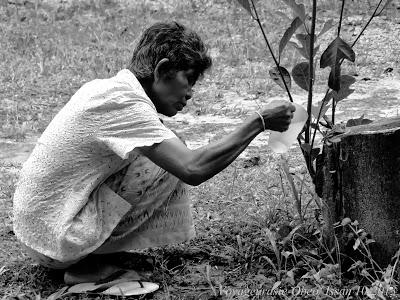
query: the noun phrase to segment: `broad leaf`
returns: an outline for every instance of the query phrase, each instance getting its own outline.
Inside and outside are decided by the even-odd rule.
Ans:
[[[346,88],[348,89],[339,89],[341,90],[337,93],[338,92],[334,92],[334,96],[335,102],[338,102],[345,99],[355,91],[356,90],[352,89]]]
[[[269,70],[270,77],[272,78],[274,82],[275,82],[281,87],[285,90],[285,87],[281,76],[279,71],[277,67],[273,67],[275,68]],[[287,69],[283,67],[279,67],[281,71],[287,86],[288,86],[289,90],[291,89],[291,77]]]
[[[249,1],[250,0],[237,0],[241,6],[247,10],[250,14],[251,16],[252,14],[251,7]]]
[[[317,156],[320,152],[320,148],[315,148],[311,149],[311,145],[307,143],[303,143],[302,142],[301,147],[307,154],[311,156],[312,160],[316,159]]]
[[[310,48],[310,42],[311,36],[307,34],[300,33],[295,35],[297,39],[303,47],[304,48]]]
[[[353,50],[350,45],[349,45],[339,37],[337,37],[327,48],[322,55],[320,61],[320,67],[323,68],[330,66],[334,66],[334,65],[338,64],[339,60],[343,59],[347,59],[353,62],[355,61],[355,54]]]
[[[329,19],[329,20],[325,22],[323,27],[319,33],[318,36],[319,37],[328,31],[332,28],[334,27],[334,23],[333,19]]]
[[[335,63],[337,64],[332,65],[331,71],[329,75],[328,84],[329,88],[337,92],[340,90],[340,74],[341,70],[339,62]]]
[[[355,77],[354,77],[350,75],[342,75],[340,78],[341,86],[343,87],[347,87],[347,88],[351,85],[355,83],[356,81]]]
[[[306,18],[305,10],[305,6],[302,4],[297,4],[295,0],[281,0],[290,7],[293,11],[295,16],[299,17],[303,22]]]
[[[296,37],[302,46],[302,53],[304,54],[303,56],[308,59],[310,58],[310,49],[311,39],[311,35],[305,34],[296,34]],[[318,46],[314,48],[313,56],[315,56],[319,49],[319,44]],[[314,43],[316,40],[316,36],[314,36]]]
[[[296,48],[296,49],[305,59],[309,60],[309,51],[306,50],[306,48],[300,47],[297,43],[290,41],[289,40],[288,44],[291,45]],[[320,48],[319,44],[318,46],[314,48],[314,57],[319,50],[319,46]]]
[[[354,89],[350,89],[350,87],[356,80],[353,76],[347,75],[341,75],[339,81],[340,79],[340,89],[339,91],[335,91],[333,95],[336,103],[342,100],[347,98],[348,96],[354,92]]]
[[[309,45],[310,41],[310,37],[312,37],[308,34],[300,33],[295,35],[297,36],[296,37],[303,46],[306,44]]]
[[[294,67],[292,71],[292,75],[293,79],[296,83],[298,86],[307,91],[309,90],[309,83],[310,77],[309,68],[310,66],[308,62],[301,62]]]
[[[281,40],[280,39],[279,50],[279,56],[281,55],[288,42],[291,38],[295,32],[301,25],[303,23],[299,17],[296,17],[292,22],[290,26],[285,32]]]
[[[303,57],[307,59],[309,58],[307,54],[305,49],[301,47],[296,43],[295,42],[289,41],[288,44],[293,46]]]
[[[308,143],[303,143],[299,146],[307,153],[310,154],[311,150],[311,145]]]

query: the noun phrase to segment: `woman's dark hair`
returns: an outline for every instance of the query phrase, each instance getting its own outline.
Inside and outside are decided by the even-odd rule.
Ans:
[[[206,47],[197,33],[176,22],[171,22],[167,23],[157,23],[146,29],[142,35],[135,49],[130,63],[128,69],[133,72],[140,81],[152,81],[154,70],[158,62],[163,58],[169,58],[168,70],[173,70],[177,71],[190,69],[194,69],[196,78],[203,75],[204,71],[211,67],[212,61],[207,52]]]

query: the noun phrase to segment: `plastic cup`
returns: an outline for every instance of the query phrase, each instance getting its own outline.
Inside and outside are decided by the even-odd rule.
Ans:
[[[293,114],[293,118],[289,126],[288,130],[283,132],[271,131],[269,138],[269,145],[275,153],[286,153],[291,145],[296,141],[298,136],[302,130],[307,120],[308,116],[307,111],[300,105],[295,103],[291,103],[297,108]]]

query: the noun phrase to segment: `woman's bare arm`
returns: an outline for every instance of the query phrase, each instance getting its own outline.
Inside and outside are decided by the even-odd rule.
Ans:
[[[191,185],[198,185],[209,179],[221,171],[234,161],[240,153],[244,151],[249,144],[263,129],[260,117],[254,113],[242,124],[237,127],[234,131],[221,139],[213,142],[200,148],[193,150],[188,149],[184,143],[176,138],[164,140],[163,142],[147,147],[142,147],[138,150],[156,164],[185,182]],[[286,130],[290,122],[294,110],[294,106],[284,101],[267,106],[261,113],[264,118],[267,129],[282,131]]]

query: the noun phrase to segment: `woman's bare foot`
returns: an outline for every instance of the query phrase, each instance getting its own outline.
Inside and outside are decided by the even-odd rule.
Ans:
[[[80,261],[66,269],[64,276],[64,282],[69,285],[81,283],[92,282],[101,282],[107,279],[113,280],[115,276],[121,275],[121,273],[125,270],[108,262],[104,259],[102,259],[102,255],[89,255],[89,256]]]

